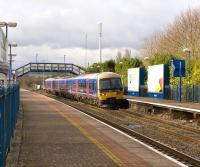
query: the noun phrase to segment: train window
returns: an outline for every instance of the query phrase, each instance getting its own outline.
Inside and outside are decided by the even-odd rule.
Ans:
[[[68,81],[67,84],[67,91],[71,90],[72,87],[71,82],[72,81]]]
[[[101,80],[100,81],[100,89],[102,90],[106,89],[110,89],[110,79],[103,79]]]
[[[86,92],[86,81],[84,81],[83,84],[83,92]]]
[[[73,81],[73,83],[72,90],[75,91],[76,91],[76,81]]]
[[[92,93],[93,92],[97,90],[97,83],[95,82],[90,82],[89,85],[89,89]]]
[[[57,88],[56,87],[55,81],[53,81],[53,89]]]
[[[94,91],[98,90],[97,89],[97,83],[94,83]]]
[[[60,89],[63,90],[64,90],[65,86],[64,84],[65,84],[64,80],[61,80],[60,83]]]
[[[100,82],[100,90],[103,91],[109,90],[113,90],[117,89],[118,90],[122,90],[122,86],[121,79],[119,78],[110,78],[108,79],[101,79]]]
[[[90,91],[94,90],[94,86],[93,85],[95,84],[91,83],[90,82],[89,87]]]
[[[121,79],[117,78],[113,78],[115,79],[111,79],[111,88],[121,88],[122,86]]]

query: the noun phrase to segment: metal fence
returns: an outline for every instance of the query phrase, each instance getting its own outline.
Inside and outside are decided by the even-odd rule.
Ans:
[[[181,101],[184,102],[192,102],[199,103],[200,101],[200,85],[184,85],[183,87],[182,85],[181,94]],[[180,100],[179,97],[179,86],[174,85],[172,86],[166,87],[165,90],[165,95],[166,99],[174,100],[178,101]]]
[[[200,103],[200,85],[185,85],[181,87],[181,101],[184,102],[191,102]],[[180,100],[179,97],[179,86],[175,85],[169,85],[171,86],[166,86],[164,91],[165,93],[165,99],[171,100],[178,101]],[[140,96],[143,97],[147,97],[148,95],[147,87],[146,85],[144,86],[140,86]],[[125,89],[126,90],[125,94],[127,94],[127,90]]]
[[[7,155],[10,149],[10,144],[11,140],[14,136],[14,131],[16,126],[16,122],[17,114],[19,110],[19,86],[17,85],[12,85],[6,88],[4,87],[0,87],[0,167],[4,167]]]

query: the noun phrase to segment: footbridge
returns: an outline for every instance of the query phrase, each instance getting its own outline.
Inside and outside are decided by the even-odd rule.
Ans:
[[[29,73],[63,73],[76,75],[80,75],[85,73],[85,72],[80,66],[72,64],[60,63],[29,63],[25,65],[16,69],[15,72],[16,77],[21,77]]]

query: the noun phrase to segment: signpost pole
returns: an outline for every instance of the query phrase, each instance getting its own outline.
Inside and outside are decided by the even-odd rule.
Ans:
[[[181,68],[181,64],[182,64],[180,60],[179,64],[180,66],[179,73],[180,77],[179,84],[179,101],[181,104],[182,96],[181,98],[182,94],[182,79]]]

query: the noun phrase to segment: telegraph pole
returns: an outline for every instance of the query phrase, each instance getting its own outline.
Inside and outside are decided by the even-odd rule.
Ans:
[[[87,32],[85,35],[85,67],[87,67]]]
[[[102,23],[99,23],[98,26],[99,40],[99,51],[100,63],[102,63]]]

